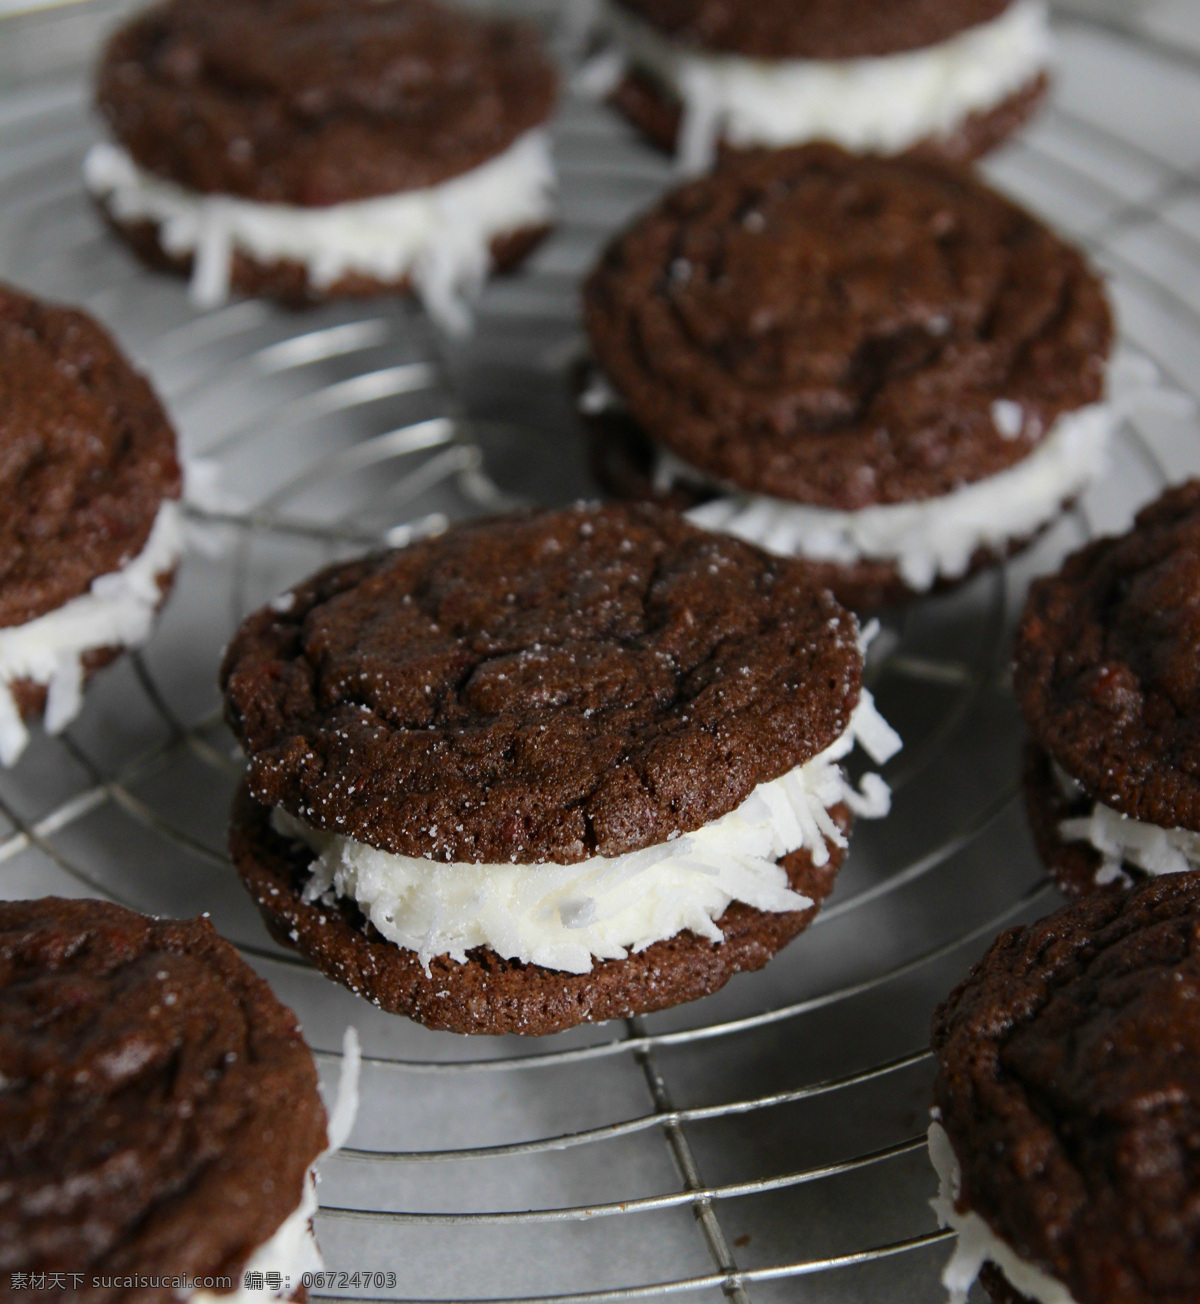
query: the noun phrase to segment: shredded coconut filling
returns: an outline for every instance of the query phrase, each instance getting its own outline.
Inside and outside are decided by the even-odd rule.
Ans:
[[[1028,456],[1009,469],[938,497],[840,512],[722,486],[726,495],[689,510],[687,517],[698,525],[752,542],[776,554],[847,564],[869,559],[894,563],[906,585],[917,592],[929,591],[937,580],[962,578],[978,549],[1002,551],[1013,541],[1031,536],[1059,514],[1064,504],[1085,490],[1105,469],[1115,421],[1114,408],[1102,402],[1063,415]],[[667,450],[659,449],[654,481],[660,490],[678,483],[715,487],[712,481]],[[992,419],[1011,423],[1013,414],[1004,408]],[[589,390],[581,402],[599,401]]]
[[[49,688],[43,724],[48,733],[59,734],[78,714],[82,705],[84,671],[81,658],[89,651],[109,647],[137,648],[149,638],[162,596],[157,579],[173,570],[183,549],[182,512],[178,503],[171,499],[162,503],[142,552],[118,570],[97,577],[85,593],[22,625],[0,628],[0,764],[11,767],[26,748],[30,737],[10,688],[14,682],[28,680]]]
[[[147,220],[158,224],[161,245],[171,256],[195,255],[190,296],[199,307],[215,307],[229,298],[233,255],[239,249],[263,264],[289,260],[303,264],[313,287],[325,290],[347,274],[358,273],[391,284],[410,277],[428,310],[446,329],[459,334],[471,328],[470,302],[480,293],[491,266],[490,246],[496,238],[548,223],[553,217],[556,182],[548,131],[539,129],[526,133],[498,157],[436,186],[320,208],[261,203],[232,196],[191,191],[140,168],[125,149],[110,143],[96,144],[83,165],[86,185],[119,222]]]
[[[759,785],[738,808],[693,832],[617,857],[596,856],[577,864],[446,864],[385,852],[332,832],[315,829],[277,807],[271,819],[276,831],[317,853],[303,900],[333,903],[337,896],[353,899],[384,937],[417,955],[425,968],[440,955],[465,964],[469,950],[486,946],[504,958],[574,973],[591,972],[594,960],[620,959],[687,930],[718,943],[723,937],[715,922],[734,900],[768,913],[806,910],[813,902],[790,889],[779,858],[805,847],[818,867],[829,862],[830,846],[844,847],[847,841],[828,811],[841,802],[864,818],[881,818],[890,810],[890,791],[880,776],[867,773],[856,791],[838,763],[858,743],[880,765],[902,745],[864,688],[846,731],[825,751],[776,780]]]
[[[334,1105],[329,1113],[326,1148],[309,1169],[304,1180],[301,1203],[284,1221],[269,1240],[257,1247],[243,1268],[241,1280],[232,1292],[220,1294],[204,1290],[196,1291],[187,1296],[188,1304],[261,1304],[262,1300],[288,1298],[301,1286],[304,1275],[323,1271],[324,1262],[310,1223],[319,1206],[316,1190],[317,1164],[343,1147],[348,1139],[357,1110],[361,1054],[356,1028],[348,1027],[343,1037],[343,1064]],[[260,1288],[247,1284],[247,1275],[279,1274],[281,1285]]]
[[[675,94],[684,110],[678,148],[681,165],[689,172],[702,172],[711,165],[720,138],[737,147],[758,146],[778,147],[810,140],[829,140],[853,151],[898,153],[927,138],[949,135],[972,113],[990,111],[1031,82],[1050,62],[1051,42],[1045,0],[1018,0],[998,17],[928,48],[880,57],[840,60],[762,60],[736,55],[706,53],[673,42],[614,3],[607,4],[606,22],[627,64],[644,70]]]
[[[1126,863],[1136,866],[1152,876],[1185,872],[1200,868],[1200,833],[1182,828],[1168,829],[1130,817],[1096,800],[1090,815],[1060,821],[1059,832],[1066,841],[1086,841],[1102,855],[1103,862],[1094,876],[1098,886],[1116,882],[1128,885],[1130,880],[1124,869]],[[1082,786],[1060,766],[1052,762],[1054,776],[1065,798],[1077,798],[1083,791]]]
[[[958,1234],[955,1251],[943,1271],[942,1282],[949,1293],[950,1304],[967,1304],[968,1295],[985,1263],[990,1262],[998,1267],[1018,1293],[1041,1304],[1075,1304],[1073,1297],[1065,1285],[1019,1255],[989,1227],[982,1217],[973,1212],[959,1212],[957,1203],[961,1190],[961,1170],[947,1134],[939,1122],[933,1121],[928,1132],[928,1144],[931,1161],[939,1177],[939,1195],[930,1202],[942,1226],[953,1228]]]
[[[301,1203],[285,1220],[270,1239],[255,1250],[243,1268],[241,1279],[231,1292],[220,1293],[204,1290],[195,1291],[186,1297],[190,1304],[257,1304],[265,1300],[286,1298],[300,1286],[303,1274],[323,1271],[324,1262],[312,1229],[311,1221],[318,1208],[315,1173],[311,1167],[305,1178]],[[247,1286],[248,1274],[279,1274],[282,1284],[279,1288]]]

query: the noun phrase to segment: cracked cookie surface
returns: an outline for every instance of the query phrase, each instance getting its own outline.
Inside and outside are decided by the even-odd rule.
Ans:
[[[170,0],[134,18],[113,36],[101,60],[96,99],[116,138],[144,169],[193,191],[225,193],[273,205],[325,206],[436,185],[499,155],[523,133],[541,124],[552,111],[558,79],[534,31],[521,23],[476,15],[425,0],[205,0]]]
[[[1026,724],[1037,744],[1096,800],[1138,820],[1169,828],[1200,829],[1200,480],[1171,489],[1138,515],[1134,528],[1125,535],[1101,539],[1069,557],[1058,574],[1034,582],[1015,640],[1014,685]]]
[[[595,357],[634,419],[648,435],[715,480],[753,492],[841,511],[935,497],[1006,470],[1030,455],[1062,414],[1101,400],[1113,326],[1102,285],[1078,253],[1030,215],[963,171],[916,157],[857,157],[825,144],[729,155],[712,175],[677,189],[611,243],[585,286],[585,317]]]
[[[128,1292],[93,1284],[100,1275],[238,1275],[255,1247],[268,1241],[300,1204],[308,1168],[326,1144],[326,1121],[312,1058],[293,1016],[207,920],[159,921],[101,901],[49,899],[0,903],[0,1140],[0,1267],[4,1271],[80,1271],[90,1275],[73,1297],[94,1304],[119,1298],[167,1304],[176,1297],[169,1285]]]
[[[827,748],[845,731],[861,689],[856,620],[813,583],[805,566],[701,529],[653,506],[614,506],[517,515],[458,525],[440,537],[325,571],[245,622],[226,654],[222,675],[228,720],[249,757],[249,786],[255,801],[386,851],[453,862],[573,863],[594,855],[616,856],[694,830],[734,809],[759,784],[779,777]]]
[[[179,497],[182,485],[174,432],[150,384],[127,362],[109,335],[87,315],[74,309],[43,303],[0,283],[0,490],[6,509],[0,516],[0,627],[23,625],[86,592],[95,578],[118,570],[144,549],[163,499]]]
[[[1200,1294],[1200,971],[1200,874],[1182,873],[1149,880],[1130,891],[1099,893],[1026,927],[1005,932],[934,1016],[933,1046],[939,1064],[934,1096],[963,1174],[963,1201],[1020,1255],[1064,1283],[1078,1304],[1183,1304]],[[1016,1298],[994,1268],[987,1283],[999,1300]]]

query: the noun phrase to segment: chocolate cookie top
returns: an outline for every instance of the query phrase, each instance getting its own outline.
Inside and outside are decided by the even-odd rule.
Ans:
[[[840,510],[926,498],[1000,472],[1029,454],[1061,414],[1100,399],[1112,328],[1103,288],[1078,254],[1029,215],[964,172],[923,160],[855,157],[829,145],[731,156],[714,174],[676,190],[611,244],[585,287],[586,320],[596,357],[646,432],[710,475],[750,490]],[[1005,435],[994,404],[1020,405],[1021,429]]]
[[[115,135],[142,167],[195,191],[228,193],[271,204],[328,205],[434,185],[477,166],[504,151],[518,136],[544,121],[553,107],[557,78],[532,28],[421,0],[170,0],[131,21],[112,38],[100,64],[97,100]]]
[[[1200,481],[1192,481],[1167,493],[1140,513],[1130,534],[1100,540],[1070,557],[1058,574],[1033,584],[1014,646],[1014,684],[1025,720],[1035,740],[1097,800],[1135,818],[1166,827],[1200,828]]]
[[[149,383],[129,365],[107,333],[83,312],[42,303],[0,283],[0,543],[0,627],[24,624],[85,592],[96,577],[117,570],[143,550],[163,499],[178,497],[182,488],[173,430]]]
[[[657,507],[614,506],[517,515],[460,525],[438,538],[327,570],[246,621],[227,653],[222,670],[227,719],[249,755],[250,790],[257,801],[389,852],[459,862],[573,863],[595,854],[614,856],[693,830],[735,808],[761,782],[773,780],[822,751],[844,732],[859,695],[861,668],[855,619],[811,581],[804,566],[704,531]]]
[[[938,1062],[935,1097],[963,1173],[963,1201],[1021,1255],[1066,1284],[1077,1304],[1182,1304],[1200,1297],[1200,892],[1200,875],[1187,873],[1150,880],[1129,892],[1094,895],[1031,926],[1004,933],[934,1016],[933,1043]]]
[[[880,56],[923,48],[947,40],[967,28],[994,19],[1009,7],[1011,0],[768,0],[749,5],[742,0],[614,0],[678,41],[712,51],[770,60],[806,58],[829,60]]]
[[[306,1170],[326,1144],[326,1123],[313,1061],[292,1015],[206,920],[158,921],[104,902],[51,899],[0,903],[0,1249],[0,1270],[168,1274],[239,1273],[254,1248],[267,1241],[301,1202]],[[138,1300],[169,1302],[175,1295],[167,1287],[137,1292]],[[113,1298],[114,1292],[84,1286],[74,1298],[91,1301]]]

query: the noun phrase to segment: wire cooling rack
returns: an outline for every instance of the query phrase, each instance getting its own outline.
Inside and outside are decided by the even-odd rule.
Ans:
[[[219,467],[221,493],[200,495],[190,510],[193,546],[155,640],[94,683],[81,719],[59,740],[38,736],[16,770],[0,776],[0,894],[98,895],[158,914],[207,912],[301,1016],[327,1080],[336,1076],[343,1027],[357,1024],[366,1049],[361,1111],[350,1148],[325,1164],[317,1229],[333,1276],[317,1297],[447,1300],[789,1299],[932,1304],[948,1246],[927,1205],[935,1185],[922,1148],[932,1070],[925,1049],[930,1011],[1001,927],[1048,912],[1058,901],[1033,852],[1017,793],[1021,733],[1006,678],[1007,637],[1029,578],[1096,531],[1116,528],[1166,483],[1200,470],[1200,426],[1193,406],[1200,355],[1200,59],[1107,25],[1063,15],[1058,90],[1037,124],[987,168],[993,178],[1086,246],[1110,278],[1121,321],[1120,385],[1154,383],[1124,421],[1111,475],[1029,555],[957,592],[890,617],[872,652],[869,679],[907,747],[887,769],[896,804],[889,820],[859,826],[836,892],[814,927],[764,970],[691,1007],[533,1041],[455,1038],[381,1015],[269,941],[223,853],[226,811],[241,765],[220,719],[215,677],[221,648],[243,615],[322,563],[517,498],[556,503],[591,493],[564,375],[581,344],[576,298],[580,276],[605,238],[670,184],[669,168],[600,107],[567,98],[556,125],[565,221],[524,272],[489,289],[471,342],[447,347],[411,304],[382,302],[292,315],[249,301],[198,317],[176,281],[148,276],[107,234],[79,188],[80,159],[98,132],[88,110],[87,73],[100,37],[120,12],[111,0],[0,19],[0,274],[39,294],[83,304],[108,324],[159,385],[189,454]]]

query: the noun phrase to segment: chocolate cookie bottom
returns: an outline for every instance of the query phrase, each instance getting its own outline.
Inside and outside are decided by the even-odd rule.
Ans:
[[[979,1281],[995,1304],[1037,1304],[1034,1300],[1018,1292],[1011,1284],[1001,1269],[989,1261],[982,1268],[979,1275]]]
[[[782,860],[792,889],[811,898],[815,905],[802,912],[769,914],[735,902],[717,922],[725,937],[719,945],[686,931],[621,960],[597,961],[590,973],[574,974],[504,959],[485,947],[474,951],[465,965],[439,956],[426,972],[414,952],[403,949],[379,935],[352,902],[341,900],[334,906],[301,900],[313,854],[279,836],[270,825],[271,811],[253,800],[243,782],[233,805],[230,839],[232,861],[277,941],[301,952],[328,976],[389,1012],[405,1015],[431,1028],[463,1033],[545,1035],[581,1024],[652,1012],[694,1000],[720,989],[734,974],[758,970],[810,923],[832,888],[845,851],[832,847],[828,864],[817,868],[806,851],[793,853]],[[849,831],[850,813],[843,805],[831,811],[840,827]]]
[[[603,490],[618,500],[650,502],[683,513],[717,497],[715,491],[677,482],[665,490],[655,485],[653,471],[655,452],[653,443],[625,412],[615,409],[582,416],[592,474]],[[980,547],[973,555],[964,575],[953,579],[939,578],[928,592],[916,591],[904,580],[897,565],[887,560],[862,559],[853,563],[812,560],[805,561],[816,582],[830,590],[840,603],[860,614],[895,606],[935,593],[949,592],[984,570],[1020,553],[1040,536],[1040,531],[1033,535],[1012,540],[1005,552]],[[581,392],[593,372],[587,367],[577,373],[576,388]]]
[[[387,294],[412,295],[415,289],[410,275],[391,282],[358,273],[345,274],[330,285],[316,287],[312,282],[304,264],[289,259],[263,263],[241,249],[234,248],[230,270],[230,291],[240,296],[268,298],[295,309],[340,299],[364,298]],[[149,220],[123,221],[115,217],[105,203],[96,201],[108,225],[151,269],[190,277],[194,260],[191,254],[176,255],[167,251],[160,240],[158,224]],[[491,243],[492,273],[497,276],[515,270],[552,231],[551,224],[527,227],[496,237]]]
[[[1023,785],[1027,814],[1039,856],[1054,875],[1060,889],[1067,895],[1074,898],[1100,891],[1120,889],[1123,885],[1119,882],[1103,885],[1096,884],[1096,875],[1103,865],[1103,856],[1091,843],[1082,840],[1066,841],[1059,830],[1063,820],[1088,816],[1096,803],[1083,792],[1073,799],[1063,793],[1053,772],[1053,763],[1048,753],[1035,742],[1026,745]],[[1125,862],[1123,869],[1130,879],[1137,881],[1147,877],[1140,868]]]
[[[956,163],[969,163],[997,148],[1031,118],[1040,106],[1049,89],[1049,77],[1042,73],[991,109],[974,113],[965,118],[953,132],[921,140],[908,151],[917,156]],[[650,75],[639,69],[627,74],[610,97],[610,103],[629,120],[653,146],[674,154],[682,121],[682,106],[670,91]],[[733,147],[723,143],[721,152],[733,152]]]

